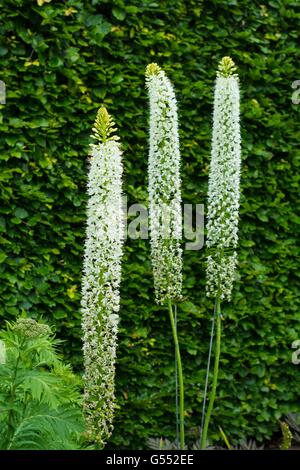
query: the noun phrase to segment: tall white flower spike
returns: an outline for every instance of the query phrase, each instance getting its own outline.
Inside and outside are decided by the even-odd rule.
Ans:
[[[122,154],[117,136],[113,134],[115,130],[113,120],[103,106],[99,109],[93,130],[93,137],[98,142],[90,145],[90,165],[87,188],[88,194],[86,239],[85,246],[82,288],[82,320],[84,364],[84,395],[83,404],[88,438],[97,442],[100,447],[104,446],[112,431],[115,404],[114,383],[120,296],[119,291],[121,276],[121,263],[124,234],[122,207]]]
[[[215,307],[212,324],[209,354],[204,395],[201,428],[201,449],[205,449],[207,444],[207,435],[216,395],[221,347],[221,301],[225,299],[230,301],[237,261],[238,227],[239,212],[241,149],[239,106],[239,82],[235,65],[230,57],[224,57],[219,64],[216,81],[214,97],[213,128],[211,162],[209,178],[208,199],[208,209],[207,242],[209,253],[207,261],[207,295],[215,298]],[[215,318],[216,322],[215,356],[212,383],[207,411],[205,415],[207,389],[210,366],[210,357],[213,343]]]
[[[148,170],[149,176],[149,205],[151,244],[151,254],[154,278],[156,302],[162,304],[169,300],[179,300],[181,296],[182,284],[182,250],[180,246],[182,235],[180,156],[178,130],[177,105],[174,91],[172,85],[163,70],[155,63],[148,65],[146,71],[146,85],[149,93],[150,109],[150,142]]]
[[[209,178],[208,201],[207,244],[209,248],[209,255],[207,261],[207,296],[230,300],[237,261],[236,249],[238,242],[238,227],[239,213],[241,150],[239,96],[239,79],[235,72],[236,68],[234,63],[230,57],[224,57],[220,63],[217,74],[214,97],[213,128],[211,162]]]

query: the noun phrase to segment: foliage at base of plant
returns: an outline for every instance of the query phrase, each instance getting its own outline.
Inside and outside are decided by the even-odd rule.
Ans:
[[[260,445],[253,439],[248,440],[244,440],[240,442],[237,446],[231,446],[226,445],[226,447],[215,445],[214,446],[210,445],[205,450],[226,450],[224,449],[231,450],[263,450],[265,445]],[[162,438],[149,438],[147,442],[149,448],[153,450],[178,450],[179,446],[178,442]],[[199,438],[197,441],[190,443],[190,445],[184,449],[197,450],[202,450]]]
[[[38,323],[31,319],[22,318],[13,323],[7,323],[7,329],[0,332],[2,348],[5,352],[4,358],[0,365],[0,449],[7,449],[23,450],[32,449],[36,450],[73,449],[78,447],[78,433],[83,432],[83,424],[80,403],[80,381],[73,373],[70,366],[63,363],[57,352],[57,346],[61,343],[54,338],[50,328],[44,324]]]
[[[41,314],[54,324],[64,342],[64,354],[77,368],[82,367],[80,297],[80,286],[86,213],[86,158],[89,144],[90,125],[99,106],[104,103],[116,118],[126,157],[124,190],[129,204],[146,201],[147,142],[148,120],[147,96],[144,84],[144,70],[150,59],[159,63],[174,83],[179,103],[183,202],[191,204],[206,203],[208,166],[211,142],[212,85],[217,61],[225,54],[231,54],[238,67],[242,90],[242,127],[243,149],[239,268],[231,304],[224,305],[224,338],[222,346],[221,369],[216,415],[211,422],[210,440],[219,440],[218,426],[222,426],[233,446],[247,434],[262,442],[278,430],[278,420],[291,411],[299,410],[300,386],[299,367],[291,363],[291,343],[300,338],[300,312],[298,244],[299,226],[299,105],[292,104],[292,84],[299,76],[298,12],[296,0],[266,2],[215,0],[207,2],[196,0],[123,0],[101,1],[73,0],[45,3],[40,8],[33,0],[5,0],[1,5],[2,21],[0,43],[1,78],[7,85],[7,103],[0,107],[1,174],[0,181],[0,321],[12,320],[24,309],[33,317]],[[125,247],[116,385],[118,409],[114,432],[109,444],[113,448],[130,449],[145,448],[148,437],[162,435],[172,440],[174,435],[173,418],[176,406],[169,398],[174,388],[174,358],[170,346],[172,339],[167,315],[153,304],[153,287],[148,240],[128,240]],[[180,307],[179,335],[185,378],[186,428],[199,425],[210,325],[207,312],[212,312],[212,302],[204,297],[204,250],[184,252],[183,295],[186,300]]]
[[[282,441],[280,445],[280,450],[287,450],[291,448],[292,441],[292,437],[293,437],[288,424],[285,422],[280,422],[280,425],[282,433]]]
[[[289,427],[292,433],[293,439],[295,442],[300,443],[300,414],[298,413],[288,413],[285,419],[285,420]]]

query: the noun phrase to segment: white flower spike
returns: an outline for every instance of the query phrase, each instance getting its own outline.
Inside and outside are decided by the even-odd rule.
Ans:
[[[146,85],[149,93],[150,109],[150,143],[148,168],[149,178],[148,188],[149,192],[149,206],[151,241],[151,254],[153,270],[155,294],[157,303],[163,304],[170,300],[180,300],[182,287],[182,250],[180,244],[182,236],[181,191],[180,164],[180,158],[178,129],[177,106],[175,95],[172,85],[164,72],[156,63],[148,65],[146,71]]]
[[[104,446],[112,431],[115,404],[114,385],[116,350],[117,345],[118,315],[120,298],[119,291],[121,276],[121,263],[124,234],[122,207],[122,154],[117,136],[112,135],[115,130],[113,121],[103,106],[98,112],[93,131],[93,137],[98,142],[90,146],[90,165],[87,188],[89,197],[87,209],[87,223],[82,286],[82,320],[84,364],[85,369],[84,378],[84,395],[83,404],[88,438],[97,442],[100,447]]]
[[[214,97],[213,128],[211,162],[209,180],[208,201],[207,245],[209,249],[209,255],[207,261],[207,296],[230,300],[237,261],[236,249],[238,242],[238,227],[239,213],[241,150],[239,96],[239,79],[235,72],[236,68],[234,63],[230,57],[224,57],[220,63],[217,74]]]

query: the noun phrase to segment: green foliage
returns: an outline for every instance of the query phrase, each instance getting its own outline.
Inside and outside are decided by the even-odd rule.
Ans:
[[[299,444],[300,442],[300,414],[298,413],[288,413],[285,419],[292,433],[293,440]]]
[[[264,450],[264,445],[258,445],[255,440],[250,439],[245,441],[242,441],[237,445],[233,447],[230,444],[222,428],[220,428],[220,433],[224,441],[225,447],[219,446],[208,446],[207,450]],[[147,442],[149,449],[156,450],[178,450],[178,443],[175,441],[172,442],[167,439],[159,438],[149,438]],[[191,450],[201,450],[201,444],[199,438],[197,441],[191,442],[187,448]]]
[[[175,87],[179,105],[184,203],[206,203],[213,91],[216,66],[223,56],[231,56],[237,66],[241,85],[243,154],[239,270],[232,303],[224,306],[223,330],[220,379],[210,438],[222,440],[217,426],[224,428],[232,446],[245,437],[269,438],[278,427],[278,420],[288,412],[299,410],[300,384],[299,367],[291,363],[291,342],[300,338],[299,277],[298,247],[299,217],[296,210],[299,198],[299,106],[291,104],[292,82],[297,79],[299,6],[295,1],[214,0],[207,2],[196,0],[75,0],[44,2],[42,6],[31,0],[6,0],[1,7],[0,78],[6,82],[7,103],[1,107],[0,240],[0,319],[13,319],[22,309],[34,317],[41,315],[55,324],[60,337],[65,339],[65,355],[77,367],[82,367],[79,299],[85,222],[86,182],[89,132],[97,110],[102,103],[116,119],[124,150],[125,188],[129,203],[147,201],[147,99],[144,83],[144,70],[148,63],[156,62],[165,70]],[[174,441],[174,404],[169,398],[174,389],[172,340],[167,311],[153,304],[153,284],[147,240],[128,240],[124,260],[120,333],[117,370],[117,397],[119,409],[110,446],[120,448],[145,448],[148,437],[163,436]],[[178,309],[180,340],[186,388],[186,427],[199,426],[212,306],[204,294],[204,272],[205,250],[199,252],[186,251],[184,257],[185,268],[184,293],[186,300]]]
[[[83,422],[81,414],[79,386],[78,380],[71,370],[70,366],[62,363],[56,351],[56,347],[59,342],[52,337],[50,328],[46,325],[38,323],[31,319],[20,318],[15,324],[8,324],[7,330],[1,330],[0,336],[5,348],[5,360],[0,365],[0,449],[33,449],[37,450],[48,449],[71,449],[77,446],[76,433],[83,431]]]
[[[280,445],[280,450],[289,450],[291,447],[292,439],[293,437],[288,424],[285,422],[280,422],[280,425],[282,433],[282,441]]]
[[[176,441],[172,442],[167,439],[159,438],[149,438],[147,442],[149,449],[154,450],[177,450],[178,448],[178,444]]]

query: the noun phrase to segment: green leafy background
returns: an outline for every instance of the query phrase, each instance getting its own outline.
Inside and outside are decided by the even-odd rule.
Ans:
[[[286,0],[259,1],[253,0],[129,0],[77,0],[53,1],[1,0],[0,78],[7,84],[7,103],[1,106],[0,306],[1,324],[25,311],[32,317],[42,316],[56,326],[58,337],[65,339],[65,354],[80,371],[82,366],[80,319],[80,284],[85,221],[87,158],[90,131],[98,106],[104,103],[116,120],[124,149],[124,190],[130,202],[147,202],[147,96],[144,84],[144,69],[149,62],[156,61],[166,70],[175,87],[179,104],[184,202],[195,203],[206,202],[211,132],[213,89],[216,66],[223,55],[231,55],[237,64],[241,81],[243,157],[239,267],[232,303],[223,306],[223,338],[220,381],[210,436],[217,440],[219,424],[233,443],[243,437],[269,438],[279,429],[278,419],[289,410],[299,410],[300,387],[299,368],[291,362],[293,340],[300,339],[298,235],[300,106],[292,103],[292,83],[299,78],[299,2]],[[173,347],[167,312],[153,304],[153,288],[148,241],[128,240],[124,257],[120,338],[116,379],[118,410],[110,446],[122,448],[146,448],[147,437],[174,437],[174,410]],[[186,386],[186,426],[192,431],[200,422],[212,303],[205,298],[205,253],[203,249],[184,253],[184,302],[178,309],[180,335]]]

